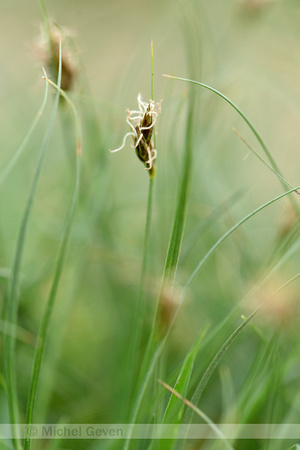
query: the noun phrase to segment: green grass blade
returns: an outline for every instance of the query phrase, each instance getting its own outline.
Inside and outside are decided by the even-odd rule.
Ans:
[[[204,88],[213,92],[224,100],[233,107],[242,118],[248,126],[253,133],[260,145],[269,160],[273,170],[279,178],[285,190],[286,190],[286,185],[291,186],[284,178],[277,165],[269,150],[264,142],[262,138],[254,126],[248,118],[237,105],[226,96],[224,94],[210,86],[200,82],[194,80],[168,75],[162,75],[168,78],[186,82],[203,87]],[[299,214],[299,209],[297,205],[293,203],[294,206]]]
[[[123,401],[121,406],[125,408],[131,407],[131,398],[134,390],[133,387],[133,383],[135,380],[134,376],[137,364],[136,357],[139,350],[139,346],[141,339],[145,316],[144,289],[145,291],[145,280],[147,268],[148,255],[150,234],[152,213],[152,204],[153,194],[154,178],[149,176],[149,185],[147,207],[146,220],[144,238],[143,259],[139,285],[139,292],[138,292],[136,308],[134,316],[134,324],[133,335],[130,348],[129,349],[129,354],[125,379],[127,380],[127,388],[124,393]],[[124,417],[124,412],[122,412],[120,416]]]
[[[203,340],[206,330],[201,333],[196,341],[188,353],[185,359],[175,384],[174,389],[182,395],[186,395],[195,359],[199,351],[200,346]],[[178,399],[173,393],[170,398],[166,409],[163,418],[162,423],[173,423],[174,419],[178,423],[180,423],[182,416],[183,411],[182,408],[178,409]]]
[[[294,189],[284,193],[279,196],[274,198],[257,209],[245,217],[220,238],[217,242],[209,251],[201,261],[183,289],[180,303],[174,315],[164,338],[160,343],[147,366],[148,369],[145,376],[137,397],[131,419],[131,424],[134,424],[140,411],[143,399],[151,381],[151,377],[154,372],[155,367],[166,342],[167,339],[176,319],[178,312],[183,300],[187,288],[202,266],[209,257],[228,236],[240,226],[260,211],[270,205],[300,188],[300,185]],[[125,445],[125,449],[129,449],[129,442],[132,434],[133,428],[130,428]]]
[[[45,0],[38,0],[38,5],[39,3],[40,10],[44,24],[45,29],[48,33],[50,25],[49,24],[49,18],[44,1]]]
[[[81,167],[82,144],[80,121],[75,107],[68,97],[59,87],[49,80],[45,79],[58,90],[58,91],[67,101],[71,107],[74,115],[77,139],[76,140],[76,171],[72,195],[66,216],[56,264],[53,282],[50,291],[45,311],[43,315],[37,340],[33,366],[33,372],[30,389],[26,420],[28,426],[32,425],[37,390],[42,361],[44,353],[46,340],[48,332],[60,279],[62,274],[63,267],[66,256],[73,218],[77,202],[79,190]],[[31,447],[31,437],[27,436],[25,440],[24,450],[29,450]]]
[[[232,411],[236,410],[237,403],[234,384],[230,370],[228,366],[221,366],[219,370],[220,376],[221,385],[222,399],[222,415],[220,419],[220,423],[228,423],[227,416],[231,421],[233,416]]]
[[[249,149],[262,163],[264,165],[276,176],[289,188],[294,188],[281,174],[275,171],[273,167],[268,164],[259,154],[245,139],[241,136],[235,128],[233,128],[234,133],[236,134]]]
[[[183,396],[186,395],[190,380],[194,364],[195,359],[199,351],[200,346],[203,340],[206,330],[204,330],[199,336],[190,350],[187,355],[185,359],[175,384],[174,388],[177,392]],[[182,420],[184,409],[184,405],[180,399],[171,392],[171,395],[162,420],[162,424],[167,424],[171,423],[178,424],[178,431]],[[158,450],[165,450],[173,448],[174,440],[170,439],[159,442]]]
[[[0,171],[0,186],[2,184],[14,166],[21,155],[31,135],[39,121],[44,111],[47,100],[48,94],[48,85],[46,82],[45,87],[45,92],[43,100],[41,105],[28,131],[20,145],[14,153],[10,159]]]
[[[162,281],[162,288],[166,285],[172,287],[174,283],[178,262],[183,233],[184,226],[189,183],[190,182],[192,155],[192,133],[194,105],[194,98],[191,94],[190,99],[189,109],[186,132],[186,145],[183,165],[174,219],[164,270]],[[161,341],[157,341],[157,328],[159,320],[159,306],[160,296],[159,296],[154,317],[150,336],[148,342],[140,374],[140,379],[138,383],[138,390],[139,390],[131,418],[131,423],[134,423],[139,411],[144,394],[145,394],[147,385],[150,381],[150,377],[147,377],[151,366],[152,368],[152,375],[154,368],[153,363],[156,363],[161,352],[157,350],[164,344],[169,331],[167,331]],[[126,445],[128,449],[129,441],[129,437]]]
[[[242,219],[237,223],[229,230],[215,243],[201,260],[186,283],[183,290],[183,294],[189,286],[202,267],[215,250],[238,228],[252,217],[270,205],[290,194],[300,189],[296,187],[276,197],[262,205],[253,211]]]
[[[125,377],[128,386],[124,393],[122,405],[125,409],[128,405],[130,410],[131,405],[131,399],[133,392],[133,382],[135,382],[134,374],[136,373],[136,355],[139,351],[139,347],[142,335],[142,329],[144,324],[145,314],[145,305],[144,300],[145,282],[147,271],[151,227],[153,203],[153,192],[155,175],[149,177],[149,181],[147,207],[145,226],[144,234],[142,266],[139,284],[137,302],[135,313],[133,335],[130,348],[129,349],[129,354],[127,366],[127,373]],[[154,100],[154,62],[153,41],[151,41],[151,99]],[[156,135],[154,129],[153,133],[154,139],[154,148],[156,148]],[[125,413],[121,412],[121,417],[123,417]]]
[[[180,185],[177,199],[177,203],[174,220],[167,253],[163,277],[163,284],[172,287],[174,283],[177,269],[185,221],[187,200],[191,176],[192,158],[192,151],[194,104],[194,95],[190,95],[188,118],[187,120],[186,139],[186,147],[184,157],[183,166]]]
[[[17,325],[18,303],[18,294],[21,268],[26,240],[28,225],[31,214],[34,201],[45,155],[49,142],[59,101],[59,93],[57,93],[54,102],[47,130],[42,144],[36,169],[29,196],[22,220],[16,246],[14,257],[11,277],[9,281],[5,312],[5,320],[9,328],[4,336],[4,368],[7,387],[10,418],[13,430],[13,436],[19,436],[17,424],[19,423],[19,411],[17,395],[16,370],[15,366],[16,352],[15,326]],[[20,439],[14,439],[14,446],[16,450],[21,450]],[[60,57],[58,79],[58,86],[61,82],[61,55]]]
[[[158,359],[161,354],[165,342],[166,337],[158,346],[156,349],[152,359],[150,363],[146,374],[145,375],[135,403],[130,422],[128,433],[126,438],[124,446],[124,450],[128,450],[134,427],[134,423],[135,424],[145,395],[148,388],[157,363]]]
[[[152,358],[149,364],[148,369],[145,375],[137,397],[134,407],[130,422],[130,425],[124,446],[124,450],[128,450],[132,433],[142,405],[143,400],[151,381],[159,358],[162,352],[176,317],[176,315],[174,315],[171,323],[164,337],[161,341],[156,348]]]
[[[194,96],[191,92],[189,99],[189,105],[186,129],[185,150],[182,170],[177,199],[177,203],[167,253],[162,280],[162,289],[165,287],[172,289],[174,285],[177,269],[182,241],[185,221],[187,201],[191,175],[192,162],[193,128],[194,104]],[[160,310],[160,294],[157,302],[151,334],[149,340],[144,363],[147,367],[152,355],[156,336]]]
[[[154,100],[154,59],[153,44],[153,40],[151,40],[151,99]],[[154,135],[155,137],[155,132]]]
[[[180,400],[209,425],[218,438],[221,439],[225,447],[230,450],[234,450],[222,432],[216,424],[212,422],[212,420],[196,406],[191,402],[182,396],[179,392],[172,388],[161,380],[158,380],[161,385],[167,389],[175,396]]]
[[[183,289],[181,296],[181,301],[174,315],[164,338],[160,343],[155,352],[148,365],[147,364],[148,369],[137,397],[131,419],[130,423],[134,424],[139,414],[144,396],[149,386],[155,366],[163,349],[171,329],[173,326],[177,316],[178,312],[183,300],[187,288],[202,266],[209,257],[228,236],[240,226],[260,211],[270,205],[300,188],[300,185],[294,189],[284,193],[279,196],[274,198],[257,209],[245,217],[220,238],[217,242],[209,251],[201,261]],[[125,445],[125,449],[129,449],[129,441],[132,434],[132,429],[130,429]]]
[[[218,365],[224,355],[231,345],[241,332],[248,324],[266,305],[273,297],[299,278],[300,278],[300,273],[298,273],[279,288],[275,291],[253,311],[234,331],[224,343],[219,350],[207,368],[200,381],[198,385],[192,398],[192,403],[198,404],[204,390],[214,371]]]

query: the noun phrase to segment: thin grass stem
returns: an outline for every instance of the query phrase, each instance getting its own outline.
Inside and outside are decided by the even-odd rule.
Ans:
[[[202,267],[215,250],[238,228],[252,217],[270,205],[290,194],[300,189],[300,187],[296,187],[276,197],[262,205],[243,218],[224,234],[210,249],[201,260],[184,286],[183,291],[183,295],[188,287],[189,287],[191,283]]]
[[[222,432],[216,424],[202,411],[190,401],[182,396],[181,394],[169,385],[161,380],[158,379],[158,383],[159,383],[166,389],[179,399],[195,413],[209,425],[212,430],[216,435],[219,439],[221,439],[227,449],[231,450],[235,450],[234,449],[230,444]]]
[[[234,133],[235,133],[256,157],[276,176],[290,189],[294,188],[282,175],[274,170],[273,167],[268,164],[259,154],[246,140],[234,127],[233,129]],[[298,195],[300,193],[296,191],[295,191]]]
[[[151,40],[151,99],[154,100],[154,59],[153,44],[153,40]]]
[[[155,367],[167,340],[170,332],[175,322],[185,296],[186,290],[192,280],[196,274],[196,271],[182,290],[179,304],[174,314],[167,330],[163,338],[157,347],[152,356],[149,353],[148,358],[145,362],[149,361],[147,368],[143,373],[146,374],[137,397],[131,418],[132,427],[130,427],[128,435],[125,442],[125,449],[128,449],[129,445],[129,441],[132,435],[133,427],[141,408],[142,402],[149,386]],[[298,189],[300,189],[300,185],[298,187],[282,194],[266,203],[245,217],[220,238],[214,246],[209,251],[201,262],[201,267],[208,258],[228,236],[240,226],[247,221],[257,213],[265,208]]]
[[[153,195],[154,178],[149,176],[149,183],[147,207],[146,219],[144,236],[143,255],[142,267],[141,271],[137,301],[137,303],[134,318],[134,323],[133,336],[129,352],[129,356],[127,364],[127,375],[125,378],[129,385],[124,393],[125,399],[123,399],[124,407],[128,404],[131,408],[130,401],[132,396],[134,378],[131,374],[135,373],[136,363],[136,356],[138,353],[139,346],[141,339],[144,322],[145,308],[144,296],[145,288],[145,282],[147,270],[148,254],[149,247],[151,226]]]
[[[50,34],[51,26],[48,13],[47,12],[47,11],[44,0],[38,0],[38,2],[41,14],[43,21],[45,31],[46,35],[49,40],[48,45],[50,42]]]
[[[275,291],[253,311],[234,331],[224,343],[219,350],[207,368],[203,375],[193,396],[191,401],[195,404],[198,404],[203,392],[215,369],[218,365],[220,361],[231,345],[241,332],[246,326],[266,305],[273,297],[299,278],[300,278],[300,273],[299,273],[290,279]]]
[[[161,292],[166,287],[173,289],[178,263],[183,234],[185,220],[186,208],[188,194],[191,175],[192,155],[193,114],[194,110],[194,97],[191,95],[190,100],[188,117],[186,131],[186,145],[180,183],[178,192],[176,209],[165,263],[161,286],[161,290],[158,297],[153,318],[151,332],[148,341],[140,373],[140,380],[143,380],[149,366],[155,353],[155,349],[164,336],[165,330],[161,334],[158,329],[160,309]],[[140,386],[142,381],[137,384]]]
[[[17,395],[16,368],[16,343],[15,328],[17,323],[20,275],[26,240],[29,221],[31,214],[45,155],[49,142],[59,101],[59,93],[57,93],[54,102],[46,133],[41,148],[36,169],[27,203],[22,219],[13,260],[12,273],[9,281],[5,312],[5,318],[8,329],[4,335],[4,368],[7,387],[10,418],[14,438],[13,440],[15,450],[21,450],[18,427],[19,419],[19,409]],[[61,45],[60,43],[59,56],[58,84],[60,87],[61,79],[62,66],[61,59]]]
[[[38,335],[33,365],[33,371],[30,388],[26,419],[27,426],[32,425],[38,384],[43,356],[50,323],[55,303],[56,296],[64,264],[66,258],[67,248],[70,236],[71,228],[78,198],[80,179],[81,168],[82,142],[80,120],[76,108],[69,98],[60,88],[60,87],[47,78],[45,80],[56,88],[57,92],[63,96],[70,106],[74,115],[76,134],[76,173],[70,202],[66,216],[60,245],[58,253],[54,276],[44,314],[42,319]],[[26,436],[24,450],[29,450],[31,447],[31,436]]]
[[[48,94],[48,85],[46,82],[45,87],[45,92],[43,100],[41,105],[31,125],[22,142],[10,159],[0,171],[0,185],[2,184],[8,175],[15,165],[17,161],[21,155],[29,139],[40,119],[44,111],[46,105]]]
[[[129,380],[129,387],[124,394],[126,398],[123,405],[130,404],[130,400],[132,393],[132,383],[134,380],[132,376],[133,370],[136,365],[136,357],[141,339],[142,333],[142,329],[144,324],[145,306],[144,297],[148,258],[151,228],[153,201],[154,177],[150,175],[149,180],[147,207],[144,237],[142,266],[140,278],[138,295],[134,321],[134,329],[131,347],[129,353],[126,380]],[[153,42],[151,39],[151,98],[153,101],[154,95],[154,84],[153,80],[154,76],[154,63]],[[155,131],[153,131],[154,139],[154,147],[156,147]]]
[[[173,76],[164,74],[163,76],[168,78],[186,82],[196,85],[200,86],[214,93],[223,99],[232,106],[243,119],[253,133],[260,145],[269,160],[272,167],[275,172],[279,174],[279,178],[284,189],[286,192],[286,183],[283,176],[270,152],[262,138],[254,126],[248,118],[238,106],[226,96],[224,94],[210,86],[200,82],[194,80]],[[300,209],[296,202],[292,198],[291,200],[292,204],[298,215],[300,215]]]

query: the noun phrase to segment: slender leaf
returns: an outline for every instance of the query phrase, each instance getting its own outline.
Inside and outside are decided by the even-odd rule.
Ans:
[[[219,428],[207,415],[191,402],[185,398],[174,389],[169,386],[165,383],[159,380],[158,380],[160,384],[171,392],[194,412],[209,425],[218,438],[221,439],[227,449],[232,450],[234,450],[232,446],[231,446],[222,432]]]
[[[45,92],[43,100],[41,105],[28,131],[22,141],[20,145],[11,157],[10,159],[0,171],[0,186],[2,184],[14,166],[21,155],[29,139],[40,119],[44,111],[46,105],[48,94],[48,85],[46,82],[45,87]]]
[[[187,355],[185,359],[175,384],[174,388],[177,392],[183,396],[185,396],[187,392],[193,368],[196,357],[199,351],[200,346],[202,343],[206,330],[204,330],[199,336],[190,350]],[[172,392],[162,420],[162,424],[178,424],[178,430],[179,430],[183,415],[185,406],[179,398]],[[171,449],[174,444],[174,440],[168,439],[159,443],[158,449],[160,450]],[[174,426],[174,430],[176,429]]]
[[[33,368],[26,419],[26,423],[29,427],[32,424],[38,384],[43,356],[50,323],[54,307],[57,292],[67,251],[67,247],[70,236],[71,228],[78,197],[81,170],[82,142],[80,122],[76,109],[66,94],[60,89],[59,85],[56,85],[48,79],[45,80],[53,85],[57,90],[67,101],[71,107],[74,115],[77,138],[76,141],[76,173],[70,202],[66,216],[60,245],[58,253],[54,276],[45,310],[41,323],[37,341],[34,359]],[[29,450],[31,447],[31,436],[27,435],[25,441],[24,450]]]
[[[235,109],[245,122],[253,133],[266,155],[269,160],[272,167],[272,172],[276,174],[280,180],[285,190],[287,190],[287,186],[291,187],[292,185],[286,181],[278,167],[271,153],[260,135],[257,130],[248,118],[236,104],[226,96],[222,93],[210,86],[200,82],[194,80],[178,77],[167,75],[162,75],[168,78],[186,82],[196,85],[200,86],[213,92],[223,99],[228,103]],[[299,206],[291,199],[293,205],[297,213],[300,214]],[[257,156],[258,156],[256,152],[252,152]]]
[[[279,288],[275,291],[253,311],[234,331],[224,343],[219,350],[207,368],[200,381],[196,389],[192,398],[192,402],[195,404],[198,404],[204,390],[214,371],[225,354],[240,333],[248,324],[263,308],[273,297],[288,286],[295,281],[300,277],[300,273],[298,273]]]
[[[19,411],[17,395],[16,368],[15,369],[16,349],[15,327],[17,323],[19,288],[20,275],[26,240],[29,221],[31,214],[45,155],[49,142],[59,101],[59,93],[57,93],[54,102],[48,126],[41,148],[35,174],[33,180],[29,196],[21,223],[14,256],[11,276],[9,280],[8,290],[6,302],[5,318],[8,329],[5,333],[4,338],[4,367],[7,386],[10,417],[14,437],[19,435],[17,424],[19,423]],[[21,450],[21,445],[19,439],[13,439],[15,450]],[[61,82],[61,57],[60,57],[58,77],[58,86]]]

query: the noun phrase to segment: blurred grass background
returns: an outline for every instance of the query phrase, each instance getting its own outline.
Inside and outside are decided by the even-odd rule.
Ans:
[[[107,149],[118,147],[127,131],[125,108],[135,109],[138,92],[147,100],[150,96],[151,67],[150,40],[154,41],[154,96],[156,101],[163,99],[161,115],[157,124],[157,173],[146,298],[149,323],[143,334],[146,342],[163,268],[171,227],[184,145],[187,85],[161,77],[163,73],[196,79],[215,87],[237,103],[257,127],[286,179],[295,186],[299,185],[300,54],[299,5],[296,0],[260,1],[217,0],[205,1],[90,1],[53,0],[46,3],[51,19],[74,32],[73,38],[81,63],[73,95],[83,123],[84,166],[80,199],[68,258],[60,287],[39,390],[36,421],[114,423],[122,420],[120,403],[125,386],[123,378],[128,344],[132,330],[141,264],[148,181],[148,176],[128,144],[122,152],[111,155]],[[197,108],[195,122],[193,176],[177,282],[179,289],[186,281],[201,258],[223,233],[252,210],[282,192],[281,184],[251,153],[232,131],[233,126],[258,151],[257,143],[236,112],[215,95],[200,89],[195,90]],[[246,409],[245,420],[265,421],[270,397],[269,380],[280,379],[280,396],[272,395],[280,406],[271,409],[269,420],[285,421],[286,414],[295,412],[298,421],[299,401],[294,397],[298,389],[299,316],[297,287],[293,286],[257,318],[254,326],[244,331],[222,362],[221,377],[231,380],[235,401],[227,407],[222,400],[220,375],[216,372],[205,393],[200,407],[217,422],[232,407],[234,420],[241,420]],[[294,221],[291,204],[286,198],[259,214],[234,234],[207,263],[190,288],[187,299],[168,342],[167,376],[172,380],[191,345],[207,323],[212,331],[269,269],[272,256]],[[20,297],[19,325],[23,329],[18,346],[19,393],[23,411],[26,405],[33,353],[33,344],[53,273],[54,262],[72,182],[73,163],[64,138],[70,124],[65,111],[60,111],[47,155],[31,222],[23,267]],[[37,1],[0,0],[0,125],[0,168],[4,165],[22,140],[42,100],[44,88],[40,63],[34,57],[34,43],[40,32],[41,20]],[[3,305],[16,237],[50,108],[47,110],[18,163],[0,188],[0,296]],[[297,234],[290,244],[295,251],[270,281],[268,286],[247,303],[242,313],[247,314],[267,295],[298,272]],[[255,386],[262,386],[256,405],[241,399],[252,385],[251,368],[265,351],[274,361],[260,371],[260,379]],[[203,350],[195,367],[194,384],[228,335],[228,329],[221,332],[210,347]],[[1,392],[0,417],[5,422],[8,416],[5,395]],[[64,444],[62,448],[83,448],[81,441]]]

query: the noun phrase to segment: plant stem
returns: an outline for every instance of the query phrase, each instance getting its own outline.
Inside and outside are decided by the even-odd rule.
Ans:
[[[19,287],[21,269],[25,246],[27,234],[28,225],[35,197],[45,155],[49,142],[59,101],[59,95],[57,92],[54,102],[47,130],[42,144],[34,177],[29,196],[23,216],[17,241],[12,270],[12,275],[9,283],[6,304],[5,318],[7,325],[7,329],[4,336],[4,369],[7,386],[10,417],[14,437],[13,442],[16,450],[21,450],[21,445],[19,439],[19,433],[17,424],[19,423],[19,411],[17,395],[16,368],[16,340],[15,331],[17,324]],[[61,46],[60,48],[60,57],[58,79],[58,86],[61,82]]]
[[[155,170],[154,175],[149,177],[149,182],[147,206],[143,248],[143,257],[136,308],[134,319],[134,332],[133,336],[127,364],[127,377],[124,379],[128,380],[130,388],[125,390],[125,399],[123,400],[124,406],[129,405],[129,409],[131,409],[131,405],[130,400],[132,396],[134,378],[132,377],[132,373],[136,373],[134,369],[136,368],[136,356],[138,352],[141,339],[144,322],[145,310],[144,294],[145,288],[145,282],[147,270],[148,257],[150,238],[152,213]],[[151,39],[151,99],[154,100],[154,65],[153,46],[153,42]],[[156,141],[155,132],[153,129],[154,143],[154,147],[156,147]]]
[[[46,83],[45,93],[42,104],[35,117],[28,131],[20,145],[10,159],[0,171],[0,185],[3,183],[10,172],[12,170],[18,159],[21,155],[31,135],[43,114],[47,102],[48,92],[48,83]]]
[[[143,257],[137,300],[136,308],[134,318],[134,332],[130,347],[129,356],[127,363],[127,375],[125,378],[130,386],[125,390],[123,402],[124,406],[129,405],[129,409],[131,409],[131,404],[130,400],[132,397],[134,378],[132,375],[134,373],[137,366],[137,356],[141,339],[142,331],[144,323],[145,309],[144,293],[145,291],[145,282],[147,270],[148,255],[150,238],[151,224],[152,212],[153,196],[154,178],[149,176],[149,183],[147,207],[146,219],[144,236]]]
[[[153,356],[149,351],[144,363],[146,367],[142,373],[144,374],[144,378],[140,387],[139,393],[136,399],[130,422],[132,424],[129,430],[124,449],[128,449],[129,445],[129,441],[132,435],[133,428],[141,408],[142,402],[149,386],[154,370],[165,345],[170,332],[175,322],[176,318],[185,296],[186,290],[196,273],[194,273],[185,286],[182,292],[179,304],[172,318],[168,328],[165,334],[153,352]],[[295,191],[300,189],[300,185],[292,190],[284,193],[266,203],[245,217],[220,238],[214,246],[213,246],[200,263],[202,266],[208,258],[228,236],[240,226],[260,211],[270,205]]]
[[[200,381],[191,401],[194,405],[198,404],[204,390],[212,374],[222,358],[233,342],[250,321],[251,321],[272,298],[293,282],[300,278],[300,273],[298,273],[279,288],[274,292],[253,311],[234,331],[225,342],[221,347],[207,368]]]
[[[81,135],[81,128],[77,112],[73,104],[62,90],[50,80],[45,80],[54,86],[59,94],[63,95],[70,105],[74,114],[77,138],[76,141],[76,171],[73,189],[71,199],[65,220],[64,228],[57,259],[53,281],[49,295],[45,311],[43,315],[37,340],[33,366],[33,372],[31,382],[28,405],[27,410],[26,421],[27,427],[32,424],[38,384],[42,361],[44,353],[46,340],[54,306],[59,283],[61,276],[64,263],[66,257],[67,247],[70,235],[71,227],[77,202],[79,190],[81,167],[81,157],[82,153],[81,144],[82,140]],[[31,446],[31,437],[26,435],[24,450],[30,450]]]
[[[262,205],[243,218],[224,234],[210,249],[201,260],[196,267],[186,283],[183,289],[182,295],[183,295],[199,271],[211,255],[233,232],[249,219],[256,214],[268,206],[280,199],[300,189],[300,186],[292,189],[276,197]]]

